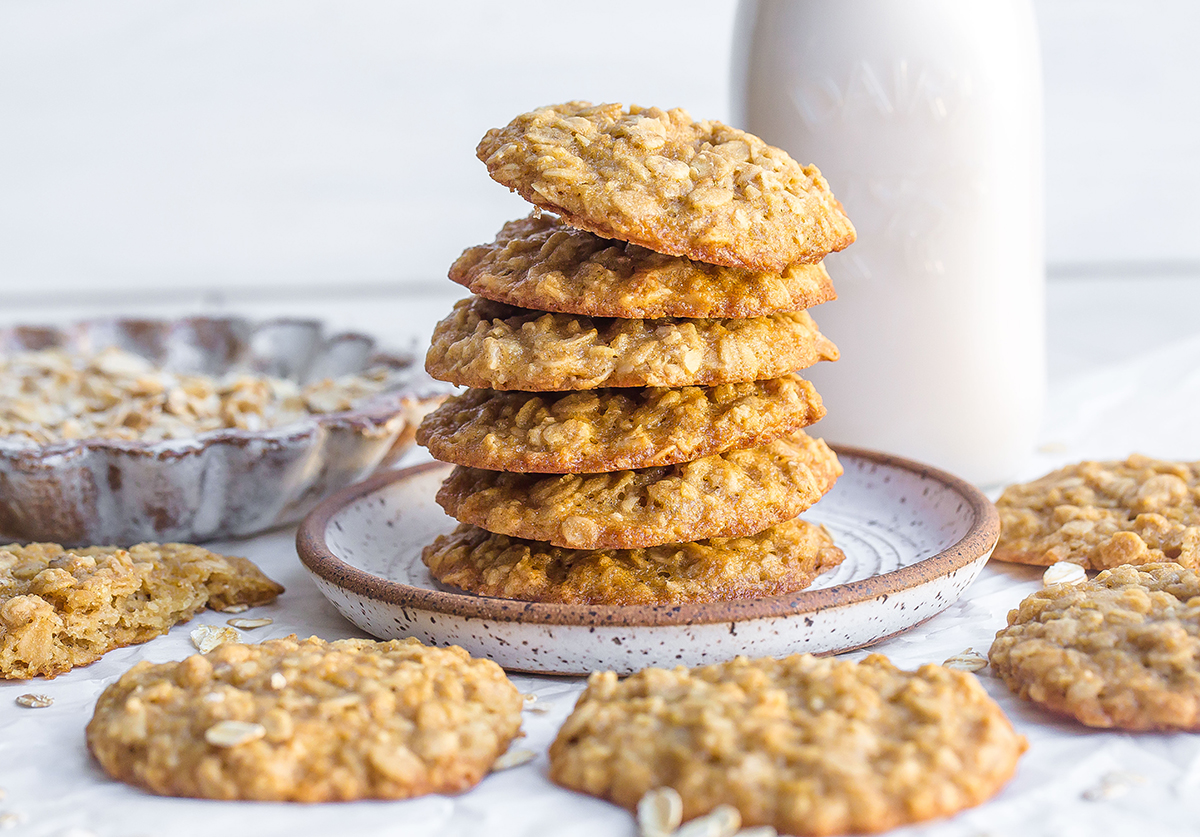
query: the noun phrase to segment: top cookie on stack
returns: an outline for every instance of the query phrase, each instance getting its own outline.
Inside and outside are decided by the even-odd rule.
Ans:
[[[517,117],[506,128],[489,130],[476,150],[492,177],[536,205],[559,215],[569,225],[606,237],[634,243],[658,252],[729,267],[778,272],[795,263],[813,264],[854,242],[855,232],[816,167],[801,167],[784,152],[751,135],[718,122],[694,121],[684,109],[664,110],[576,101],[540,109]]]
[[[417,438],[439,458],[459,465],[438,496],[439,502],[465,525],[425,550],[435,577],[479,593],[569,602],[585,588],[590,603],[689,600],[771,594],[799,589],[842,557],[820,528],[792,519],[827,492],[841,471],[832,450],[800,429],[824,415],[818,394],[792,371],[838,355],[804,309],[835,297],[821,258],[852,243],[855,232],[818,172],[748,134],[714,122],[693,122],[686,112],[573,102],[533,111],[487,133],[477,148],[492,177],[558,218],[539,212],[505,225],[493,243],[467,249],[450,269],[450,278],[476,293],[436,327],[425,367],[434,377],[478,389],[450,400],[424,422]],[[591,572],[619,574],[621,594],[607,597]],[[733,572],[732,552],[749,548],[743,538],[753,538],[756,558]],[[661,578],[721,578],[720,591]],[[698,541],[700,549],[660,549]]]

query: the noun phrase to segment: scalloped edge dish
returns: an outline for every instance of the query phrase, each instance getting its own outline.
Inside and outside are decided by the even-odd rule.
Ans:
[[[197,541],[247,536],[298,520],[323,497],[396,461],[411,444],[420,418],[440,400],[444,390],[426,379],[409,357],[379,351],[373,338],[352,331],[327,334],[319,320],[285,318],[258,320],[239,317],[187,317],[176,319],[93,319],[56,326],[17,325],[0,329],[0,350],[10,352],[58,347],[81,354],[91,354],[111,345],[125,349],[175,371],[221,374],[230,370],[242,370],[302,381],[339,376],[379,364],[397,370],[397,384],[348,411],[316,414],[301,421],[261,430],[218,429],[185,438],[151,442],[89,439],[38,445],[20,437],[0,437],[0,533],[12,539],[54,541],[65,545],[98,544],[126,545],[144,541]]]
[[[297,534],[297,553],[322,592],[341,613],[367,633],[382,638],[414,637],[436,645],[456,644],[514,671],[576,675],[607,668],[624,674],[649,666],[699,665],[725,660],[737,655],[780,656],[795,652],[834,653],[870,645],[922,623],[955,602],[984,566],[999,536],[999,520],[995,508],[975,486],[935,468],[878,452],[835,446],[846,472],[832,492],[803,516],[829,526],[848,561],[807,590],[782,596],[701,604],[642,606],[589,606],[533,603],[476,596],[446,589],[427,576],[416,584],[396,581],[420,566],[420,546],[454,524],[433,501],[434,490],[451,467],[437,461],[377,477],[328,497],[307,516]],[[872,572],[876,559],[897,564],[894,569]],[[379,566],[378,572],[360,568],[363,563]]]

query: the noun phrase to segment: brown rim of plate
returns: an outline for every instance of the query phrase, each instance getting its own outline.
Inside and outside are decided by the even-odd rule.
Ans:
[[[705,624],[785,616],[850,605],[896,593],[932,579],[954,573],[991,552],[999,537],[999,516],[995,507],[978,488],[943,470],[885,453],[840,445],[830,445],[840,457],[864,459],[885,466],[903,469],[948,486],[969,506],[975,520],[960,540],[946,549],[912,565],[865,579],[818,590],[805,590],[774,597],[676,605],[569,605],[518,601],[424,588],[387,580],[347,564],[332,554],[323,536],[336,514],[353,502],[388,485],[434,469],[452,467],[438,460],[397,471],[382,473],[327,497],[305,517],[297,532],[296,547],[302,564],[319,578],[350,593],[392,605],[475,619],[555,625],[626,627]]]

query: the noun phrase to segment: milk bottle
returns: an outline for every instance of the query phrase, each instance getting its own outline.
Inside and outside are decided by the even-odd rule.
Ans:
[[[841,348],[842,360],[806,371],[824,398],[829,414],[814,430],[832,442],[870,447],[925,461],[983,485],[1010,479],[1033,449],[1044,395],[1044,277],[1040,60],[1033,11],[1029,0],[742,0],[738,10],[732,77],[733,122],[822,170],[858,230],[858,243],[826,261],[840,298],[813,310],[820,327]]]

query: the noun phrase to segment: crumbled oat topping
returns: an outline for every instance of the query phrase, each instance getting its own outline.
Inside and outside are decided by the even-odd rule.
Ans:
[[[302,385],[287,379],[243,371],[215,376],[167,371],[135,353],[112,347],[90,356],[78,355],[56,348],[0,356],[0,435],[23,436],[40,445],[87,438],[152,441],[186,438],[205,432],[224,429],[260,430],[290,424],[314,414],[346,411],[363,399],[383,392],[394,384],[394,371],[381,366],[359,373]]]

